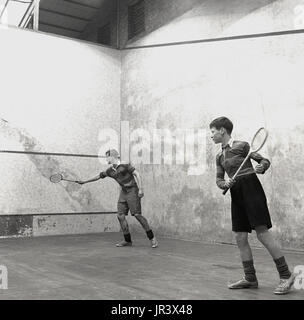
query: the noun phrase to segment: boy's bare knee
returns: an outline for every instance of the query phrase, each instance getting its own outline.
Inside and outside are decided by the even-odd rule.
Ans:
[[[263,232],[268,232],[268,228],[266,226],[262,225],[262,226],[255,227],[255,232],[256,230],[257,235],[260,234],[265,233]]]
[[[267,240],[268,231],[263,231],[265,232],[257,232],[257,239],[261,242],[263,243],[264,242]]]
[[[117,217],[120,222],[125,220],[126,218],[125,214],[117,214]]]
[[[269,233],[268,228],[265,226],[258,226],[260,227],[256,227],[255,229],[257,236],[258,240],[261,242],[263,242],[266,235],[267,236]]]
[[[244,232],[237,232],[235,235],[236,242],[238,246],[244,246],[248,245],[248,233]]]

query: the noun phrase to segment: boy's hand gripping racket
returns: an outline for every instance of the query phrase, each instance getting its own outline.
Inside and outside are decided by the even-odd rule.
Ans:
[[[233,179],[235,179],[239,172],[243,167],[246,162],[249,158],[251,154],[259,151],[264,145],[268,137],[268,133],[266,129],[263,127],[256,132],[251,142],[250,148],[248,153],[246,157],[243,161],[238,169],[232,178]],[[228,188],[223,191],[223,195],[225,195],[229,189],[230,188]]]
[[[63,180],[63,181],[76,182],[78,181],[72,180],[71,180],[63,178],[63,175],[58,173],[57,174],[53,174],[50,178],[50,181],[54,183],[58,183]]]

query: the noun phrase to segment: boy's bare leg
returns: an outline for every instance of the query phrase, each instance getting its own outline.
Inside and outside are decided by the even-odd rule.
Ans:
[[[290,272],[288,265],[282,252],[277,242],[269,231],[266,226],[260,226],[255,228],[257,235],[258,240],[261,242],[268,251],[272,257],[276,265],[276,267],[279,273],[280,281],[277,287],[274,292],[276,294],[285,294],[290,291],[295,279],[295,275]]]
[[[150,230],[151,230],[151,229],[146,218],[140,214],[135,214],[135,217],[139,222],[146,232]]]
[[[235,235],[236,242],[238,247],[240,251],[241,260],[244,261],[248,261],[253,260],[253,256],[252,253],[251,248],[248,241],[248,233],[246,232],[236,232]]]
[[[131,237],[129,230],[129,228],[125,214],[118,214],[117,216],[123,233],[124,237],[125,240],[115,245],[118,247],[129,246],[133,245],[132,244]]]
[[[135,217],[139,222],[146,232],[147,236],[151,242],[152,246],[152,248],[156,248],[158,245],[158,243],[153,233],[153,232],[150,227],[146,218],[140,214],[135,214]]]
[[[235,236],[237,245],[240,251],[240,254],[244,270],[245,276],[245,277],[238,281],[229,284],[228,287],[231,289],[257,288],[258,286],[255,269],[254,267],[253,258],[252,252],[248,241],[248,233],[246,232],[236,232]]]
[[[117,216],[123,233],[125,235],[130,233],[129,230],[129,228],[127,220],[125,214],[118,214]]]
[[[283,256],[283,254],[277,243],[272,235],[266,226],[258,226],[260,227],[256,227],[255,229],[257,236],[258,239],[268,251],[274,260],[278,259]]]

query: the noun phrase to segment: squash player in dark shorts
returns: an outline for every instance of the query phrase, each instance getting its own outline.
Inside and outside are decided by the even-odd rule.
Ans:
[[[87,181],[76,181],[81,185],[86,183],[93,182],[109,177],[117,181],[121,187],[121,190],[117,205],[118,213],[117,215],[124,235],[124,240],[115,245],[118,247],[132,246],[132,242],[126,217],[126,216],[130,210],[132,216],[135,216],[146,232],[148,238],[151,242],[152,249],[158,247],[158,242],[151,229],[146,218],[142,215],[141,208],[141,198],[144,196],[141,178],[139,172],[134,167],[129,164],[124,164],[119,161],[119,153],[114,148],[106,152],[107,161],[110,166],[106,171],[102,172],[97,176]]]
[[[270,161],[257,153],[254,153],[249,157],[259,163],[254,169],[250,159],[245,164],[234,181],[232,178],[249,151],[250,147],[248,143],[243,141],[234,141],[231,137],[233,126],[232,122],[226,117],[221,117],[214,120],[210,123],[211,137],[215,144],[221,143],[222,147],[222,151],[216,156],[216,165],[217,171],[216,182],[218,187],[224,190],[230,187],[231,199],[231,207],[232,229],[235,233],[237,246],[239,248],[245,275],[241,280],[228,284],[229,289],[258,288],[258,282],[254,266],[252,252],[248,240],[248,234],[255,230],[258,239],[271,255],[276,265],[280,279],[279,285],[274,290],[274,294],[286,294],[290,291],[295,279],[295,275],[290,272],[285,259],[278,245],[269,230],[272,226],[270,215],[268,209],[266,197],[262,186],[256,174],[264,174],[270,165]],[[224,179],[225,172],[228,176],[228,180]]]

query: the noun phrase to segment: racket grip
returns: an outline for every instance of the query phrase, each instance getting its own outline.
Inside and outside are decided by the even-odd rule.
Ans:
[[[228,192],[229,188],[225,189],[222,193],[224,195]]]

